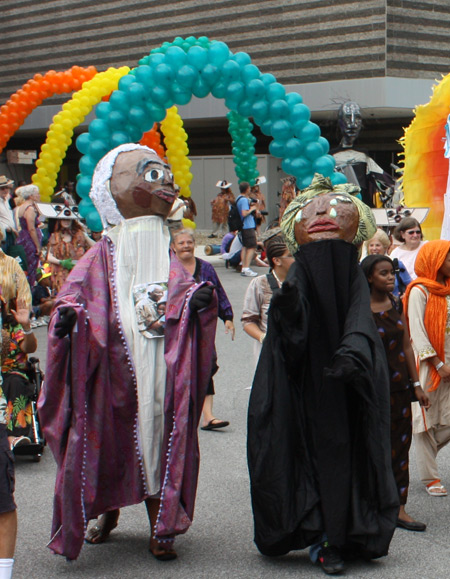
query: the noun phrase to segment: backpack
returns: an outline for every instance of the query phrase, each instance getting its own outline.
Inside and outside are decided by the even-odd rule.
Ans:
[[[238,201],[242,198],[242,195],[239,195],[234,203],[230,203],[229,211],[228,216],[228,223],[229,231],[241,231],[243,227],[243,222],[239,210],[237,206]]]

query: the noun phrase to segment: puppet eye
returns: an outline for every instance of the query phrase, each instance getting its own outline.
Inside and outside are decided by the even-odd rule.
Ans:
[[[154,182],[158,181],[162,179],[164,175],[164,171],[160,169],[152,169],[146,173],[144,177],[145,180],[149,182]]]

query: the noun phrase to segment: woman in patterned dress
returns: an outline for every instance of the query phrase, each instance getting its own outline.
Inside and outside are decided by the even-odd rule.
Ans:
[[[39,263],[42,239],[42,233],[38,226],[39,222],[38,212],[35,205],[36,202],[40,202],[40,195],[39,188],[34,185],[25,185],[16,189],[16,194],[25,200],[17,209],[17,219],[20,225],[20,231],[16,243],[17,245],[21,245],[24,249],[27,261],[27,278],[31,288],[35,285],[37,268]]]
[[[384,255],[375,254],[367,257],[360,263],[370,285],[371,305],[374,320],[385,349],[388,364],[390,381],[392,466],[399,494],[400,508],[397,526],[413,531],[425,531],[426,524],[413,520],[405,511],[409,484],[408,456],[412,438],[411,399],[417,399],[425,410],[430,406],[428,398],[422,390],[418,376],[401,301],[392,294],[395,282],[394,266],[392,260]]]

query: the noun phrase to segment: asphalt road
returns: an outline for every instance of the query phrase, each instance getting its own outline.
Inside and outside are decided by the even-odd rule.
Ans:
[[[19,527],[14,578],[129,578],[137,579],[151,577],[168,578],[297,578],[324,577],[322,571],[310,563],[307,551],[299,551],[280,558],[264,558],[254,545],[246,456],[246,413],[254,366],[252,340],[241,330],[240,319],[243,298],[249,279],[225,268],[222,261],[216,257],[206,258],[200,247],[197,255],[214,263],[234,308],[237,331],[234,343],[219,324],[216,340],[220,369],[216,379],[215,416],[230,420],[230,426],[222,431],[200,432],[201,466],[195,516],[192,528],[175,542],[179,558],[171,562],[158,562],[147,552],[149,531],[144,505],[122,509],[118,527],[112,534],[109,542],[98,546],[85,545],[78,560],[70,563],[50,552],[45,546],[50,537],[55,466],[50,450],[46,449],[40,464],[18,457],[16,464],[16,501],[18,505]],[[369,563],[353,563],[348,565],[345,576],[382,579],[411,578],[436,579],[449,577],[450,547],[450,498],[432,498],[425,493],[418,478],[412,450],[410,496],[407,509],[414,517],[429,524],[426,533],[414,533],[402,530],[395,531],[389,556]],[[450,488],[450,448],[440,452],[441,478]],[[46,328],[36,328],[39,344],[38,355],[45,368]],[[260,274],[266,271],[256,268]]]

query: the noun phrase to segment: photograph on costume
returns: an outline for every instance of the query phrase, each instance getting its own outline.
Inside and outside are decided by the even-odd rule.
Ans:
[[[133,295],[138,326],[140,333],[149,338],[160,337],[164,335],[165,321],[165,315],[167,298],[168,282],[155,282],[157,283],[143,284],[136,285],[133,289]]]

